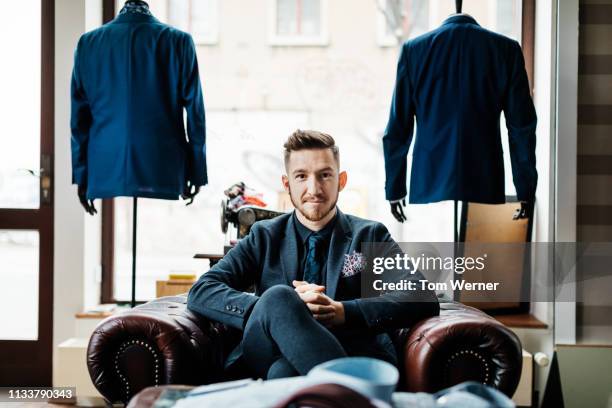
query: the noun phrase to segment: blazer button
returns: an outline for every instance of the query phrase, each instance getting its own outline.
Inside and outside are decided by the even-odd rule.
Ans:
[[[226,305],[225,309],[229,311],[231,310],[231,306],[227,305]]]
[[[235,306],[233,306],[232,309],[233,312],[235,312],[239,309]]]
[[[241,315],[244,311],[243,308],[238,308],[238,311]]]

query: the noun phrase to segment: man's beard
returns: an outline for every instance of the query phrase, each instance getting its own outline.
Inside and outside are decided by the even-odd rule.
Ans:
[[[328,215],[335,209],[339,197],[339,193],[335,199],[328,208],[317,210],[313,210],[309,211],[304,208],[305,203],[301,203],[301,200],[296,199],[295,200],[289,187],[289,193],[290,199],[293,205],[306,219],[310,221],[315,222],[319,221],[323,219]]]

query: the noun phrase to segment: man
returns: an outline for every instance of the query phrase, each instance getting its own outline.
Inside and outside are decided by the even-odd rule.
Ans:
[[[332,136],[319,132],[298,130],[290,136],[284,146],[286,176],[282,176],[282,182],[295,208],[294,212],[255,224],[248,235],[191,288],[188,299],[188,309],[243,331],[241,343],[228,359],[226,368],[240,360],[253,376],[270,379],[306,374],[313,366],[332,359],[352,355],[370,356],[397,364],[397,358],[391,339],[385,332],[395,328],[408,327],[420,320],[440,313],[435,292],[415,291],[409,294],[390,293],[374,298],[360,298],[361,276],[356,267],[350,268],[344,262],[359,256],[363,242],[387,242],[399,250],[383,224],[343,214],[336,206],[339,193],[347,184],[347,172],[340,172],[339,152]],[[254,295],[242,292],[253,285],[256,289]],[[424,279],[419,272],[407,279]]]

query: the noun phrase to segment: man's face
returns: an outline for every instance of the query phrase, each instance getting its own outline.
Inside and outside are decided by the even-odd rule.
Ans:
[[[307,219],[311,221],[320,221],[334,209],[338,199],[339,192],[344,188],[347,178],[346,172],[339,173],[338,164],[335,160],[331,149],[307,149],[291,152],[287,166],[287,175],[283,175],[283,184],[290,197],[295,208]]]

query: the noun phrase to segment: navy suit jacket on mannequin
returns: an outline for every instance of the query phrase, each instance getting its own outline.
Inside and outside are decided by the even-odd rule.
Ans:
[[[520,45],[513,40],[480,27],[472,17],[465,15],[456,15],[450,17],[437,29],[407,42],[403,45],[397,71],[397,77],[389,121],[383,139],[386,173],[386,199],[397,200],[406,196],[407,156],[412,141],[415,116],[417,124],[416,140],[414,146],[409,199],[411,203],[426,203],[447,200],[458,200],[493,204],[505,202],[504,167],[500,128],[500,114],[504,112],[508,129],[510,154],[513,178],[518,200],[533,202],[537,181],[537,173],[535,165],[536,124],[537,120]]]
[[[190,35],[162,23],[151,15],[129,12],[118,15],[112,22],[81,36],[75,53],[71,90],[72,104],[71,126],[72,130],[72,183],[87,186],[87,199],[123,196],[176,199],[183,193],[187,181],[196,186],[207,185],[205,130],[205,113],[194,43]],[[187,114],[187,139],[183,115],[185,109]]]
[[[439,313],[439,306],[436,295],[433,291],[390,292],[379,297],[361,298],[361,273],[346,277],[341,274],[346,254],[362,251],[361,244],[367,242],[386,242],[391,244],[394,253],[400,253],[401,249],[397,246],[384,226],[380,223],[344,214],[338,210],[337,220],[332,232],[327,260],[326,293],[330,298],[344,302],[346,323],[342,329],[346,335],[340,341],[345,346],[353,346],[364,354],[393,361],[395,354],[391,340],[386,331],[412,326],[416,322]],[[298,241],[294,225],[294,216],[290,213],[254,224],[249,234],[230,250],[224,258],[200,277],[189,293],[187,307],[192,311],[240,330],[244,328],[250,312],[261,294],[274,285],[287,285],[292,287],[292,281],[297,278],[298,264]],[[241,350],[239,345],[228,359],[227,366],[240,358]],[[421,273],[400,277],[411,280],[425,279]],[[253,294],[243,292],[254,285],[255,289]],[[390,270],[391,274],[400,272]]]

